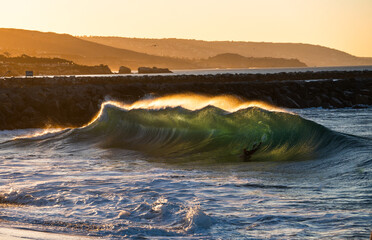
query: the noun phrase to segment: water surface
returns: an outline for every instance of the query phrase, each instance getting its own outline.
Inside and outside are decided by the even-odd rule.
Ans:
[[[109,104],[103,107],[100,116],[85,127],[41,134],[35,129],[0,132],[0,219],[5,223],[37,230],[99,236],[110,239],[126,237],[197,239],[291,239],[368,238],[372,227],[372,140],[372,109],[308,109],[296,110],[296,114],[278,109],[267,110],[267,106],[250,105],[236,100],[229,105],[221,105],[221,101],[210,101],[199,109],[191,109],[186,105],[161,108],[140,108]],[[257,142],[263,142],[260,148],[247,162],[240,157],[243,148],[249,148]]]

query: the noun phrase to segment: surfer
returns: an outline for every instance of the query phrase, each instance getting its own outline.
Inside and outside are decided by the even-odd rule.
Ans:
[[[240,157],[242,157],[244,161],[249,161],[251,157],[260,147],[262,143],[262,142],[258,143],[257,143],[253,145],[251,150],[247,150],[247,148],[244,148],[243,151],[243,155]]]

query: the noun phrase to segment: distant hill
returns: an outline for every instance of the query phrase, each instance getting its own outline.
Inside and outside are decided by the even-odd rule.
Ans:
[[[67,34],[58,34],[50,32],[44,32],[14,29],[10,29],[0,28],[0,54],[8,53],[12,56],[25,54],[30,56],[54,58],[55,57],[71,60],[78,64],[91,65],[96,65],[103,64],[108,65],[113,69],[117,69],[123,65],[135,69],[141,66],[152,66],[174,68],[192,68],[197,67],[190,61],[167,57],[155,56],[128,50],[111,47],[77,38]]]
[[[0,77],[5,76],[24,76],[26,71],[33,71],[33,75],[72,75],[95,74],[110,74],[112,73],[108,66],[106,65],[88,66],[76,64],[74,62],[59,58],[43,58],[31,57],[26,55],[22,55],[18,57],[8,57],[0,54]]]
[[[219,56],[215,58],[209,59],[217,54],[196,59],[190,59],[186,58],[182,55],[178,56],[177,54],[172,57],[166,56],[158,56],[163,54],[154,55],[147,53],[143,53],[133,50],[129,50],[125,49],[125,44],[117,47],[94,42],[79,38],[66,34],[58,34],[50,32],[44,32],[15,29],[0,28],[0,54],[7,55],[13,57],[25,54],[33,57],[60,58],[67,59],[78,64],[91,65],[97,65],[101,64],[108,65],[111,69],[116,70],[121,66],[126,66],[135,69],[142,66],[150,67],[154,66],[162,68],[179,69],[211,68],[274,67],[279,66],[294,67],[299,66],[299,60],[279,58],[275,59],[271,57],[246,59],[232,54],[234,60],[224,57]],[[189,48],[190,52],[194,52],[200,50],[196,45],[196,49]],[[188,46],[183,44],[177,46],[183,47]],[[180,42],[188,43],[187,39]],[[301,62],[300,66],[305,66]],[[158,48],[155,44],[154,48]],[[87,38],[91,40],[94,38]],[[225,53],[229,51],[222,51]]]
[[[296,59],[271,58],[267,57],[265,58],[261,58],[245,57],[238,54],[226,53],[224,54],[220,54],[198,62],[203,68],[247,68],[256,67],[260,68],[275,67],[306,67],[305,64]]]
[[[297,59],[309,66],[331,66],[364,65],[372,65],[372,58],[360,58],[338,50],[316,45],[295,43],[278,43],[256,42],[206,41],[197,40],[175,39],[148,39],[134,38],[112,37],[79,37],[82,39],[118,48],[122,48],[154,55],[163,56],[192,59],[203,59],[215,56],[219,54],[228,53],[235,53],[247,57],[256,57],[261,58],[266,57],[292,59]]]

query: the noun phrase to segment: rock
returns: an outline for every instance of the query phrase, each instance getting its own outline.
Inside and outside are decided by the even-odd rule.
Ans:
[[[349,99],[353,96],[353,92],[346,90],[343,92],[344,97]]]
[[[19,95],[17,94],[13,94],[9,96],[11,101],[12,102],[16,105],[20,105],[23,106],[24,104],[23,98]]]
[[[314,100],[316,105],[316,107],[318,107],[322,105],[322,101],[320,97],[319,96],[315,96]]]
[[[358,93],[355,97],[355,103],[358,104],[369,104],[369,100],[368,96],[363,95],[359,94]]]
[[[122,65],[119,69],[119,72],[117,73],[122,74],[130,74],[131,73],[131,69],[127,67],[123,66]]]
[[[352,108],[355,109],[361,109],[368,108],[368,106],[359,104],[355,105],[353,105]]]
[[[323,102],[322,107],[322,108],[327,109],[331,108],[330,104],[327,102]]]
[[[13,115],[12,104],[10,103],[2,103],[0,106],[0,112],[2,112],[4,116],[8,117]]]
[[[287,101],[286,101],[290,108],[301,108],[299,104],[291,98],[289,97],[287,97]]]
[[[0,101],[1,103],[8,102],[10,100],[8,95],[5,93],[0,93]]]
[[[344,100],[344,103],[343,101],[344,106],[342,107],[352,107],[353,104],[349,101],[348,100]]]
[[[343,106],[343,104],[340,100],[335,97],[331,97],[330,99],[330,103],[333,107],[337,107],[338,108]]]
[[[147,67],[140,67],[138,68],[138,72],[139,74],[143,74],[160,73],[172,73],[172,71],[171,71],[167,68],[159,68],[155,67],[151,68]]]
[[[126,217],[131,215],[130,212],[123,210],[118,214],[118,218],[120,219],[124,219]]]
[[[273,101],[271,97],[269,96],[265,96],[264,99],[264,101],[270,104],[273,104]]]
[[[93,104],[91,101],[89,104],[89,110],[88,108],[89,113],[94,114],[96,112],[94,106],[93,108]]]
[[[27,116],[31,117],[36,115],[37,114],[33,107],[30,106],[28,107],[24,110],[22,114],[25,116]]]
[[[322,102],[328,102],[329,98],[329,96],[328,95],[323,93],[323,94],[320,95],[322,99]]]

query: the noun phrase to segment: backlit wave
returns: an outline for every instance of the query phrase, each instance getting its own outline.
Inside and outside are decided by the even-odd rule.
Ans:
[[[285,112],[290,113],[286,110],[275,106],[261,101],[246,101],[242,99],[235,96],[230,95],[210,96],[198,94],[190,93],[185,93],[181,94],[174,94],[161,97],[145,99],[140,100],[133,103],[128,104],[118,101],[111,100],[104,102],[101,106],[100,111],[96,115],[86,126],[90,124],[98,119],[106,105],[112,105],[120,108],[125,110],[142,109],[150,109],[154,110],[167,108],[182,107],[182,108],[194,111],[204,108],[208,106],[213,106],[219,108],[228,112],[235,112],[244,109],[252,107],[257,107],[266,110],[276,112]]]
[[[116,102],[106,102],[100,113],[94,121],[82,128],[74,130],[72,139],[79,142],[84,141],[105,148],[120,148],[138,151],[154,157],[170,160],[175,159],[188,160],[193,159],[202,160],[219,160],[223,161],[240,160],[246,160],[243,155],[245,149],[249,151],[259,144],[259,149],[247,160],[301,160],[314,158],[336,152],[348,145],[348,140],[343,136],[309,120],[304,119],[297,115],[284,112],[269,111],[258,107],[249,107],[238,110],[240,105],[235,106],[231,112],[211,105],[205,102],[198,105],[202,109],[191,110],[180,107],[168,107],[164,102],[150,107],[146,104],[130,105],[125,106]]]
[[[93,144],[102,148],[120,148],[142,152],[150,156],[169,160],[176,159],[183,161],[194,159],[232,161],[230,160],[298,160],[309,159],[338,152],[349,144],[349,140],[344,136],[328,129],[314,122],[304,119],[297,115],[262,102],[248,102],[232,96],[218,96],[212,97],[194,94],[179,94],[162,97],[142,100],[128,104],[116,101],[105,101],[94,119],[89,123],[79,128],[66,130],[47,129],[28,137],[38,140],[48,139],[48,142],[67,144],[72,143]],[[260,146],[249,159],[244,158],[244,149],[251,150],[258,145]]]
[[[233,112],[250,107],[256,107],[270,111],[283,112],[287,112],[286,110],[269,104],[262,101],[244,101],[243,99],[230,95],[210,96],[191,93],[185,93],[181,94],[174,94],[161,97],[144,99],[131,103],[125,103],[113,100],[109,100],[102,103],[99,111],[91,121],[80,128],[88,126],[97,120],[101,116],[105,106],[110,105],[118,107],[124,110],[143,109],[163,109],[169,107],[181,107],[190,110],[196,110],[201,109],[207,106],[214,106],[229,112]],[[19,139],[37,138],[41,137],[42,138],[52,134],[67,130],[70,128],[54,127],[46,127],[48,128],[41,129],[28,134],[15,137],[14,140]]]

